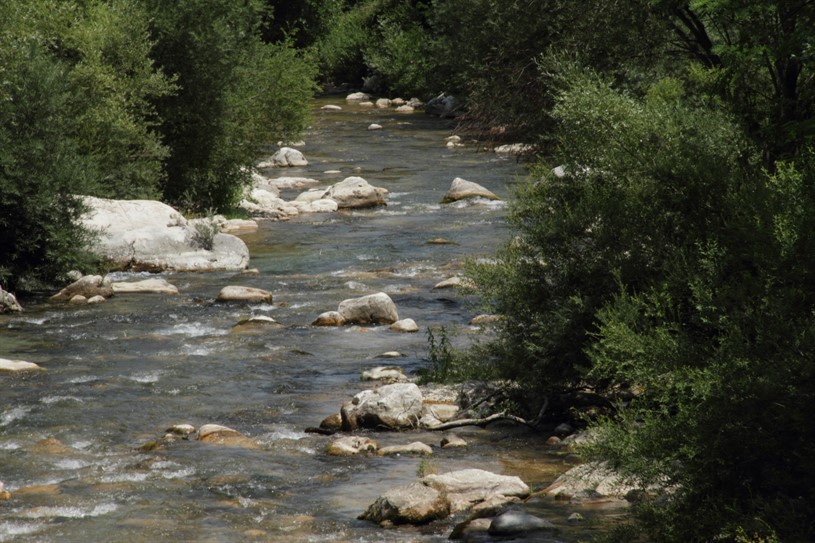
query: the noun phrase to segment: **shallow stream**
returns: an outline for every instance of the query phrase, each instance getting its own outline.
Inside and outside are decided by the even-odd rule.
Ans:
[[[27,299],[22,315],[0,317],[0,357],[37,362],[47,371],[13,376],[0,374],[0,479],[15,497],[0,504],[0,542],[290,541],[295,542],[446,541],[451,524],[386,530],[356,519],[377,496],[392,487],[414,481],[420,469],[450,470],[472,467],[519,476],[534,489],[544,487],[568,467],[562,454],[543,445],[546,437],[511,426],[463,429],[458,433],[471,443],[469,449],[439,450],[439,435],[419,432],[371,435],[383,445],[420,440],[435,446],[432,461],[409,457],[334,458],[323,453],[329,437],[305,433],[366,385],[359,379],[362,369],[396,362],[409,374],[422,366],[426,353],[426,328],[441,325],[460,330],[459,339],[478,336],[466,323],[476,314],[454,291],[432,290],[434,284],[457,273],[466,257],[488,256],[508,234],[503,201],[444,205],[438,203],[455,176],[474,181],[505,198],[524,169],[514,160],[479,151],[474,143],[452,151],[444,145],[455,126],[438,118],[351,106],[338,97],[314,101],[314,123],[304,136],[308,167],[286,169],[277,175],[315,177],[324,187],[355,174],[390,191],[387,208],[302,216],[286,222],[262,222],[259,232],[245,236],[257,276],[232,273],[164,274],[181,295],[118,295],[99,305],[78,307]],[[423,330],[417,334],[399,334],[382,327],[317,328],[309,325],[319,313],[336,309],[342,299],[383,291],[394,299],[401,318],[413,318]],[[186,440],[161,451],[141,452],[138,448],[175,423],[219,423],[236,429],[256,439],[259,449],[223,447]],[[563,528],[560,539],[574,542],[598,529],[593,510],[580,510],[587,519],[577,527],[565,521],[576,507],[539,499],[539,512]],[[233,284],[263,288],[274,293],[273,305],[214,304],[221,287]],[[285,327],[244,335],[231,331],[241,317],[270,315]],[[404,357],[385,361],[376,357],[385,351],[399,351]],[[343,111],[320,111],[327,102],[340,104]],[[449,240],[448,244],[428,244],[434,237]],[[366,130],[374,122],[384,126],[379,132]],[[139,274],[119,274],[120,281]]]

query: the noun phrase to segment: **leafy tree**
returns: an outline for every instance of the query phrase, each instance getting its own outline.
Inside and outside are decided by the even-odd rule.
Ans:
[[[261,1],[237,2],[226,0],[194,0],[168,5],[157,0],[142,0],[152,17],[151,32],[156,44],[151,53],[158,67],[175,79],[179,91],[156,101],[163,140],[171,152],[165,163],[167,177],[161,188],[165,199],[189,209],[224,209],[234,204],[249,180],[248,170],[257,158],[261,144],[288,138],[300,131],[305,125],[312,88],[313,69],[311,64],[286,44],[276,45],[262,43],[260,28],[266,9]]]
[[[152,128],[150,99],[170,92],[172,87],[153,67],[146,55],[150,48],[143,15],[129,0],[102,2],[71,2],[10,0],[0,5],[0,131],[2,143],[0,168],[0,280],[14,288],[33,288],[56,280],[69,269],[81,266],[87,233],[76,224],[83,210],[79,195],[134,197],[153,195],[161,175],[164,150]]]

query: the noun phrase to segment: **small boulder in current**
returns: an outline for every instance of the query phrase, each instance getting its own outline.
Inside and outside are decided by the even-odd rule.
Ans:
[[[386,189],[370,185],[365,179],[355,176],[351,176],[338,183],[334,184],[324,193],[323,198],[328,198],[336,201],[339,209],[351,209],[366,208],[387,205],[386,196],[388,192]]]
[[[502,199],[484,187],[476,183],[459,178],[455,178],[452,182],[450,188],[441,200],[441,203],[449,203],[468,198],[474,198],[478,197],[493,200],[498,200]]]
[[[398,313],[395,304],[387,294],[382,292],[357,298],[343,300],[339,305],[338,312],[343,318],[346,323],[361,324],[393,324],[399,320]]]
[[[113,295],[114,291],[110,280],[107,276],[103,277],[99,275],[88,275],[81,278],[51,297],[52,301],[69,301],[75,296],[79,295],[88,298],[98,295],[108,298]]]
[[[364,453],[376,453],[379,448],[378,443],[366,437],[354,436],[346,436],[332,441],[328,446],[326,452],[332,456],[352,456]]]
[[[308,162],[303,153],[290,147],[282,147],[271,157],[271,161],[274,166],[283,167],[292,167],[307,166]]]
[[[272,293],[262,289],[252,287],[236,286],[226,286],[218,293],[217,301],[222,302],[235,302],[258,303],[272,303],[273,299]]]
[[[409,524],[418,525],[447,517],[450,513],[450,504],[444,494],[420,483],[413,483],[406,486],[394,488],[378,498],[359,518],[377,523]]]

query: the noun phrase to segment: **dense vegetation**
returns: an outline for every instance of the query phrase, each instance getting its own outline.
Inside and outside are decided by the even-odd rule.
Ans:
[[[8,0],[0,3],[0,281],[5,287],[31,289],[58,279],[63,273],[88,261],[81,251],[89,234],[76,225],[83,208],[79,195],[124,198],[160,198],[189,210],[227,209],[234,204],[248,178],[247,168],[257,159],[259,145],[289,137],[303,128],[313,87],[314,65],[285,41],[267,43],[261,38],[269,11],[262,1],[198,0],[172,3],[144,0]]]
[[[586,421],[605,437],[588,453],[610,461],[644,488],[669,488],[636,505],[633,524],[618,535],[625,542],[644,532],[654,541],[811,541],[815,536],[815,469],[808,459],[815,450],[815,428],[806,417],[815,407],[815,292],[813,250],[815,239],[815,108],[815,4],[802,0],[760,2],[743,0],[601,2],[458,0],[419,1],[356,1],[330,16],[329,32],[313,41],[326,78],[359,82],[363,77],[386,92],[431,96],[447,91],[467,100],[464,127],[539,145],[529,180],[512,201],[510,220],[517,233],[492,260],[469,266],[486,308],[502,315],[498,338],[468,354],[452,352],[445,335],[431,338],[431,361],[438,377],[484,376],[514,380],[520,388],[517,407],[535,414],[545,396],[552,411],[568,409],[568,393],[586,389],[621,402]],[[563,176],[550,171],[553,165],[564,165]]]
[[[324,85],[367,85],[379,92],[427,98],[452,92],[467,104],[461,124],[471,131],[536,144],[537,154],[509,210],[515,236],[491,259],[468,267],[486,309],[502,315],[496,339],[468,354],[453,352],[445,336],[434,342],[433,357],[447,378],[477,376],[515,380],[517,409],[535,413],[544,397],[562,417],[567,393],[587,390],[620,402],[584,420],[604,436],[588,453],[610,461],[653,495],[635,506],[631,525],[617,535],[626,542],[643,533],[653,541],[810,541],[815,539],[815,429],[808,417],[815,409],[815,3],[805,0],[585,0],[343,0],[259,1],[196,0],[169,4],[152,0],[6,0],[0,7],[0,280],[50,280],[77,263],[83,232],[72,225],[83,207],[74,194],[126,197],[157,196],[188,208],[225,208],[235,201],[259,143],[288,136],[301,127],[315,69]]]

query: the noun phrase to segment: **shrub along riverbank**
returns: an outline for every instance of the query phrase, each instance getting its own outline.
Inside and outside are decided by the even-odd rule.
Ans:
[[[607,1],[379,0],[316,2],[197,0],[170,7],[150,0],[10,1],[0,6],[0,53],[4,70],[0,85],[0,281],[25,286],[55,279],[79,262],[84,232],[74,226],[81,209],[73,194],[125,197],[158,196],[188,209],[223,209],[234,202],[260,142],[286,138],[303,127],[313,79],[358,87],[365,81],[381,92],[429,97],[451,92],[464,103],[461,125],[476,134],[526,143],[534,155],[528,182],[520,187],[509,216],[517,233],[490,263],[472,263],[469,273],[487,309],[500,314],[498,339],[469,353],[448,353],[447,376],[512,379],[523,385],[512,401],[521,415],[536,414],[542,396],[552,409],[567,410],[576,390],[589,390],[621,401],[588,421],[607,437],[591,453],[609,460],[645,489],[656,483],[672,491],[638,503],[622,541],[641,531],[656,541],[810,541],[815,534],[814,430],[807,416],[815,407],[815,280],[815,158],[815,79],[812,44],[815,37],[815,5],[805,1]]]

